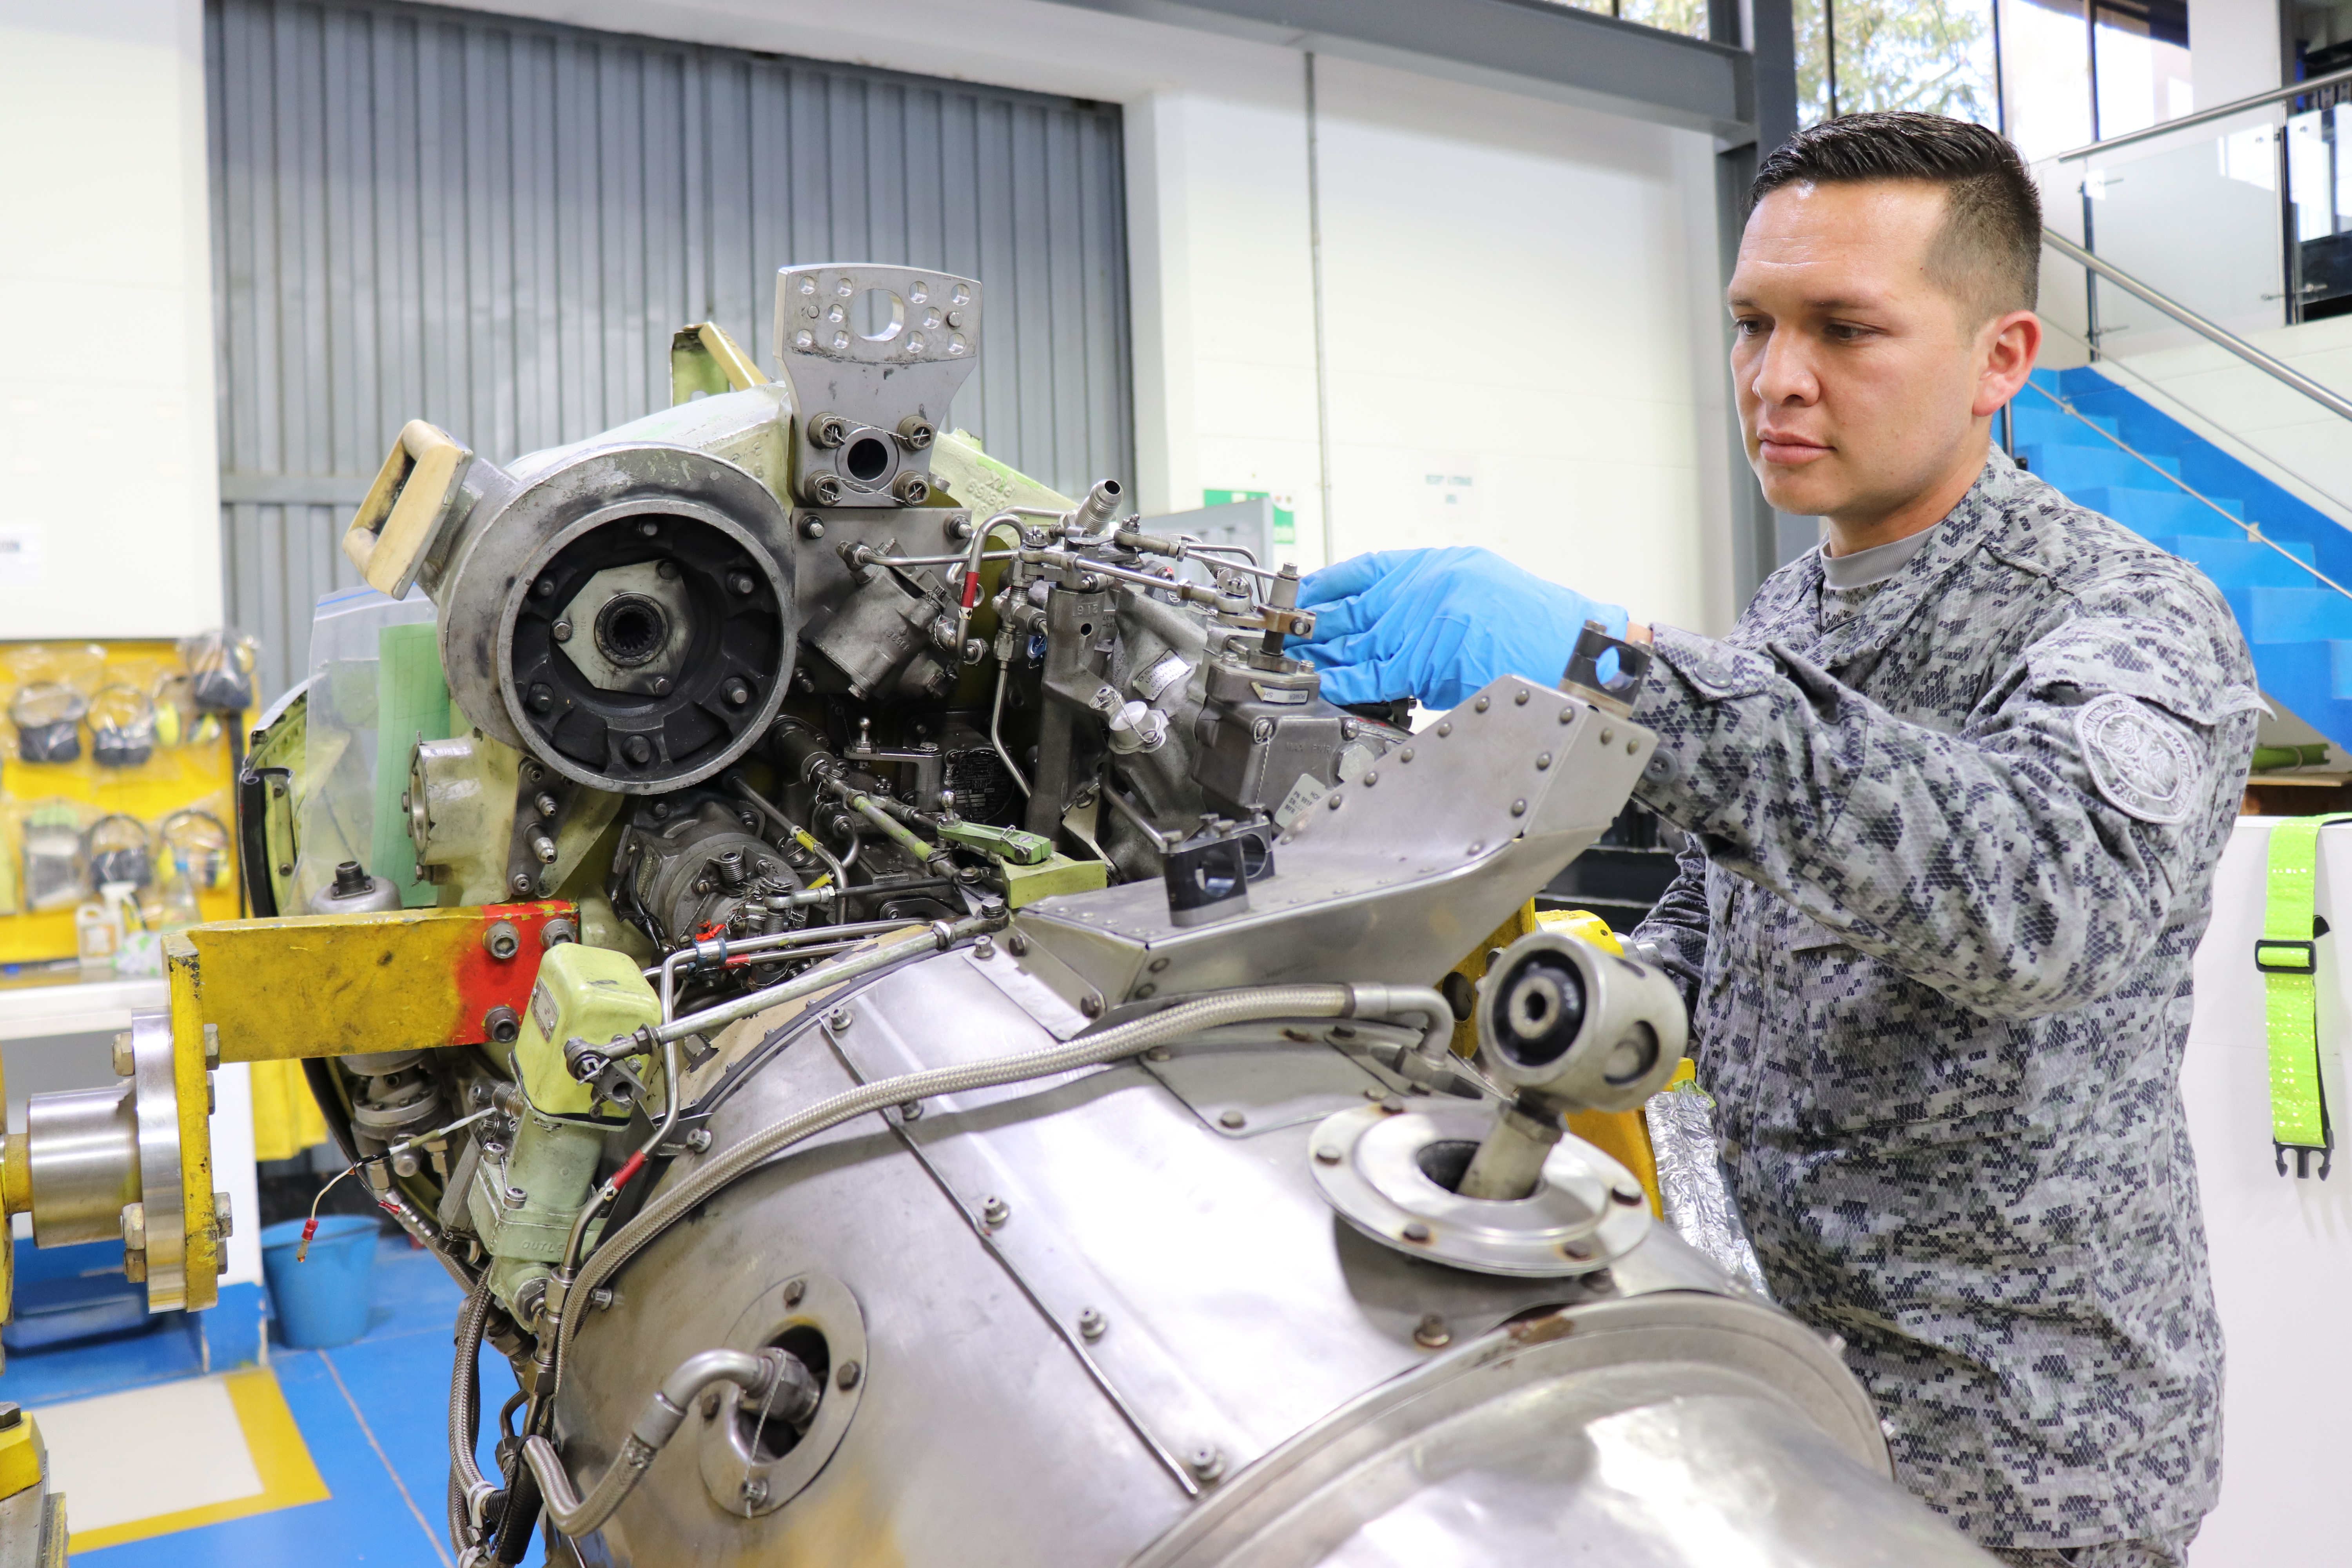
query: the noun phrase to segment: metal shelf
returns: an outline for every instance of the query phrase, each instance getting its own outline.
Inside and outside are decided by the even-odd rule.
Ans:
[[[169,1002],[169,983],[162,977],[110,977],[84,980],[69,973],[64,976],[0,981],[0,1041],[111,1032],[129,1028],[132,1011],[163,1008]]]

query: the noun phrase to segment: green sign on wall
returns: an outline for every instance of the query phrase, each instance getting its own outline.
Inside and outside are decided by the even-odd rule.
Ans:
[[[1297,541],[1295,510],[1288,504],[1289,497],[1273,497],[1270,492],[1260,490],[1207,489],[1203,490],[1203,506],[1216,506],[1263,499],[1273,499],[1273,535],[1271,542],[1276,544],[1294,544]]]

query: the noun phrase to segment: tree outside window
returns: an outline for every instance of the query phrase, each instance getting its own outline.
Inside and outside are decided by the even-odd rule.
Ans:
[[[1917,110],[1998,126],[2000,120],[1991,6],[1988,0],[1801,0],[1795,16],[1801,121],[1812,124],[1836,114],[1880,110]]]

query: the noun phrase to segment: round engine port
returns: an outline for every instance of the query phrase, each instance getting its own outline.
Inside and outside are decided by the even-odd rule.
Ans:
[[[782,1508],[813,1482],[843,1440],[867,1386],[867,1346],[862,1313],[847,1286],[830,1275],[806,1270],[771,1283],[741,1311],[723,1341],[726,1347],[757,1352],[777,1346],[798,1357],[823,1391],[803,1428],[778,1417],[733,1384],[723,1388],[719,1407],[703,1415],[696,1442],[700,1473],[708,1493],[718,1507],[741,1517],[761,1517]]]
[[[741,754],[772,715],[791,670],[793,614],[772,558],[743,529],[715,511],[668,499],[608,507],[567,528],[518,578],[504,650],[506,707],[534,754],[575,782],[621,793],[649,794],[673,789],[707,776]]]

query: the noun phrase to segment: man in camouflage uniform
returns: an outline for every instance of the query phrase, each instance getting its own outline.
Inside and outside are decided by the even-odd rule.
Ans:
[[[2221,595],[2194,569],[2021,470],[1989,442],[1988,420],[2029,373],[2040,330],[2030,310],[2039,210],[2015,155],[1990,132],[1921,115],[1854,116],[1802,132],[1766,162],[1734,285],[1735,374],[1754,466],[1776,507],[1826,516],[1832,539],[1769,579],[1727,639],[1632,626],[1654,653],[1634,710],[1661,742],[1636,796],[1691,835],[1675,883],[1635,936],[1684,985],[1700,1076],[1717,1099],[1727,1167],[1774,1293],[1798,1317],[1843,1341],[1845,1359],[1876,1398],[1904,1482],[2007,1562],[2095,1568],[2176,1568],[2219,1486],[2221,1347],[2178,1078],[2190,1015],[2190,956],[2210,919],[2210,884],[2250,765],[2258,700],[2249,654]],[[1308,648],[1338,700],[1457,696],[1507,668],[1548,677],[1584,616],[1622,616],[1475,552],[1360,557],[1308,582],[1323,622]],[[1922,276],[1958,303],[1957,337],[1918,301]],[[1510,630],[1549,615],[1552,642]]]

